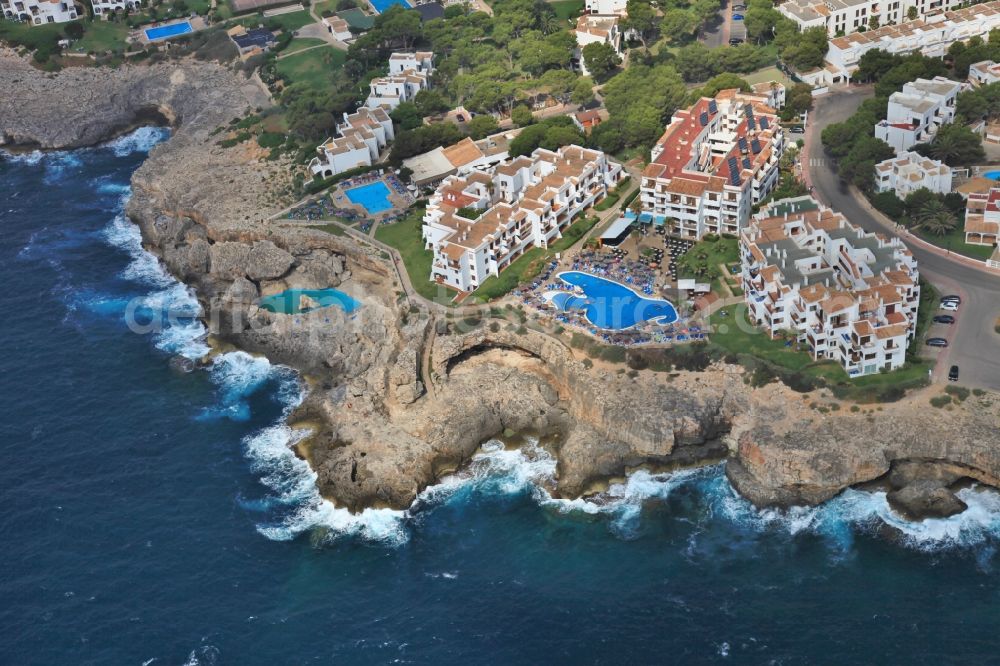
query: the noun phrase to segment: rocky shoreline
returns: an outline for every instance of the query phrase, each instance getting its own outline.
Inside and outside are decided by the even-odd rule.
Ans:
[[[823,503],[850,486],[879,481],[895,507],[909,517],[951,515],[965,508],[952,491],[969,480],[1000,488],[1000,395],[975,396],[947,410],[930,409],[923,393],[892,404],[824,412],[814,406],[836,402],[822,391],[801,395],[778,383],[751,390],[740,367],[719,364],[703,372],[618,372],[600,365],[592,368],[559,338],[489,319],[469,331],[434,310],[407,302],[391,263],[381,253],[342,236],[271,220],[290,165],[265,161],[243,148],[220,148],[211,133],[234,118],[271,104],[265,93],[243,77],[217,65],[191,63],[68,70],[57,75],[42,73],[11,52],[0,51],[0,143],[61,149],[92,145],[151,118],[171,123],[176,131],[135,173],[128,214],[141,229],[145,246],[177,277],[194,288],[205,309],[210,332],[219,339],[299,370],[312,388],[291,422],[310,424],[314,432],[301,449],[317,473],[320,492],[338,505],[354,510],[375,506],[407,508],[421,490],[468,461],[483,441],[509,430],[549,434],[558,461],[556,494],[574,498],[635,468],[686,465],[727,458],[726,472],[737,491],[760,507]],[[257,298],[291,288],[340,288],[365,302],[355,317],[332,307],[290,317],[258,309]]]

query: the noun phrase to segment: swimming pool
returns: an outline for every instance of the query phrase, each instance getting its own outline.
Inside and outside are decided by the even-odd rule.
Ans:
[[[360,302],[340,290],[330,288],[317,290],[290,289],[277,294],[261,298],[259,302],[260,307],[271,312],[286,314],[297,314],[331,306],[338,306],[347,313],[353,312],[361,306]],[[318,305],[304,310],[300,309],[300,302],[303,295],[315,301]]]
[[[406,9],[411,9],[412,5],[406,0],[369,0],[374,9],[380,14],[384,12],[394,5],[398,5]]]
[[[545,297],[562,311],[583,310],[588,321],[598,328],[606,330],[625,330],[645,321],[654,321],[659,324],[669,324],[678,320],[676,309],[668,300],[645,298],[621,283],[578,271],[568,271],[557,275],[562,281],[584,291],[584,296],[562,291],[546,292]]]
[[[184,21],[173,24],[144,29],[145,34],[149,42],[167,39],[193,32],[193,27],[189,21]]]
[[[989,171],[981,174],[986,178],[996,181],[1000,181],[1000,170]]]
[[[369,214],[376,214],[395,207],[389,199],[390,191],[386,184],[380,180],[366,185],[350,189],[345,192],[349,200],[364,207]]]

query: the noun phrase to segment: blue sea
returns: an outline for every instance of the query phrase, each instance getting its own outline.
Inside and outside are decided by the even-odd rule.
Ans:
[[[851,490],[822,508],[758,512],[733,493],[720,466],[668,474],[637,472],[597,501],[559,501],[548,494],[556,463],[531,442],[517,451],[489,442],[469,470],[425,491],[409,512],[369,511],[355,517],[319,499],[309,469],[289,452],[295,435],[283,426],[283,415],[301,399],[302,387],[292,371],[242,353],[219,355],[208,369],[183,372],[175,358],[205,353],[195,299],[142,250],[137,230],[122,216],[131,173],[165,132],[146,128],[100,148],[0,158],[0,297],[4,303],[0,355],[0,665],[365,664],[711,663],[778,664],[997,663],[1000,622],[1000,495],[973,488],[961,492],[971,509],[952,519],[908,524],[889,512],[884,495]],[[135,330],[128,320],[150,323],[165,308],[176,314],[162,330]]]

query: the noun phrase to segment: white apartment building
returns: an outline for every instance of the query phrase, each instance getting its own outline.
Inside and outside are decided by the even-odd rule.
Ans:
[[[127,13],[139,8],[140,4],[139,0],[91,0],[91,4],[95,15],[108,16],[116,12]]]
[[[623,167],[601,152],[571,145],[554,152],[538,148],[529,156],[518,157],[489,170],[476,170],[463,176],[453,175],[444,180],[430,200],[424,216],[422,234],[426,245],[434,254],[430,279],[461,291],[472,291],[490,276],[496,276],[531,247],[545,247],[559,237],[577,216],[605,196],[622,179]],[[470,209],[481,211],[475,219],[469,219]]]
[[[965,242],[974,245],[996,246],[1000,240],[1000,188],[994,188],[985,193],[973,193],[968,196],[965,220]]]
[[[899,199],[903,199],[918,189],[927,188],[933,192],[945,194],[952,190],[952,169],[939,161],[931,159],[911,151],[904,151],[896,157],[885,160],[875,165],[875,185],[878,192],[893,191]]]
[[[930,141],[942,125],[949,123],[954,119],[957,95],[962,89],[962,84],[950,80],[944,77],[939,76],[932,79],[919,79],[905,84],[902,90],[892,94],[889,99],[886,119],[879,122],[875,127],[875,137],[889,144],[898,155],[917,144]]]
[[[81,15],[73,0],[0,0],[0,9],[5,19],[27,22],[36,25],[65,22],[77,19]]]
[[[903,54],[919,52],[932,57],[944,57],[951,44],[957,41],[966,41],[974,36],[987,36],[991,30],[1000,26],[1000,0],[993,1],[935,14],[928,14],[926,18],[903,22],[896,25],[884,25],[878,29],[852,33],[845,36],[830,39],[824,67],[813,72],[803,73],[802,77],[806,82],[819,86],[849,82],[858,65],[861,56],[868,51],[879,49],[890,53]]]
[[[722,91],[713,99],[703,98],[689,108],[676,112],[652,151],[650,163],[643,172],[640,195],[643,211],[651,216],[655,224],[673,226],[671,232],[684,238],[700,239],[707,233],[738,234],[748,221],[752,206],[760,202],[774,189],[779,177],[779,162],[785,147],[784,134],[773,108],[761,101],[769,97],[742,93],[735,89]]]
[[[412,101],[419,91],[430,88],[429,76],[434,72],[433,52],[417,52],[415,53],[393,53],[389,60],[389,74],[385,77],[374,78],[370,83],[370,91],[366,104],[370,108],[384,107],[391,111],[398,107],[400,103]]]
[[[973,86],[978,87],[995,83],[1000,82],[1000,64],[990,60],[986,60],[971,65],[969,71],[968,80]]]
[[[876,19],[876,27],[899,24],[907,20],[911,8],[915,8],[918,19],[955,8],[962,4],[961,0],[788,0],[776,7],[780,13],[797,23],[802,30],[817,27],[825,28],[829,37],[852,34],[860,29],[866,30],[871,27],[872,18]]]
[[[627,0],[586,0],[585,8],[587,13],[599,15],[613,15],[624,16],[627,14],[626,9]]]
[[[421,186],[437,182],[448,176],[456,174],[462,175],[477,170],[488,170],[509,159],[509,144],[522,130],[518,128],[496,133],[474,142],[469,136],[448,147],[438,147],[422,154],[403,161],[403,166],[411,170],[411,182]]]
[[[579,17],[574,33],[577,41],[577,47],[573,55],[582,74],[590,76],[590,72],[587,70],[583,52],[584,47],[592,43],[602,43],[610,45],[618,56],[622,56],[622,37],[618,24],[618,17],[614,15],[600,15],[584,14]]]
[[[810,347],[813,360],[830,359],[840,363],[851,377],[899,368],[905,361],[906,348],[915,333],[919,296],[919,277],[915,258],[900,240],[869,233],[849,223],[842,214],[831,211],[807,196],[775,202],[757,214],[740,236],[743,287],[750,319],[773,337],[786,330]]]
[[[310,162],[309,167],[314,176],[328,178],[348,170],[364,166],[370,166],[377,161],[382,150],[394,137],[392,122],[384,108],[371,109],[363,107],[353,114],[344,114],[344,121],[337,126],[339,137],[328,139],[317,148],[318,156]]]

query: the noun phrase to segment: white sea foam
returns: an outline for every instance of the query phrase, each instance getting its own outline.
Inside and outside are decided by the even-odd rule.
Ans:
[[[137,152],[147,153],[157,144],[169,137],[170,132],[167,128],[147,126],[139,128],[132,132],[106,143],[101,147],[106,147],[112,150],[115,156],[124,157]]]
[[[39,150],[29,152],[21,153],[13,153],[6,151],[1,151],[5,160],[13,164],[29,165],[31,166],[39,164],[46,154]]]
[[[814,533],[828,538],[845,550],[849,548],[856,533],[869,533],[884,525],[893,528],[906,546],[925,551],[931,551],[946,548],[979,546],[1000,536],[1000,493],[990,489],[975,487],[960,489],[956,495],[968,505],[968,510],[949,518],[915,521],[907,520],[891,509],[885,492],[848,489],[832,500],[815,507],[793,507],[787,510],[758,510],[740,496],[726,483],[725,491],[714,493],[721,514],[736,522],[751,526],[762,531],[772,529],[782,530],[793,536],[802,533]]]
[[[155,256],[143,248],[139,229],[121,212],[104,231],[104,236],[109,243],[127,252],[132,259],[119,275],[123,279],[154,289],[132,304],[129,313],[134,312],[143,325],[153,320],[158,323],[153,334],[155,346],[163,351],[193,359],[201,358],[211,350],[205,342],[207,330],[197,318],[201,313],[200,305],[192,290],[172,277],[163,267]],[[123,206],[127,195],[122,195]]]

